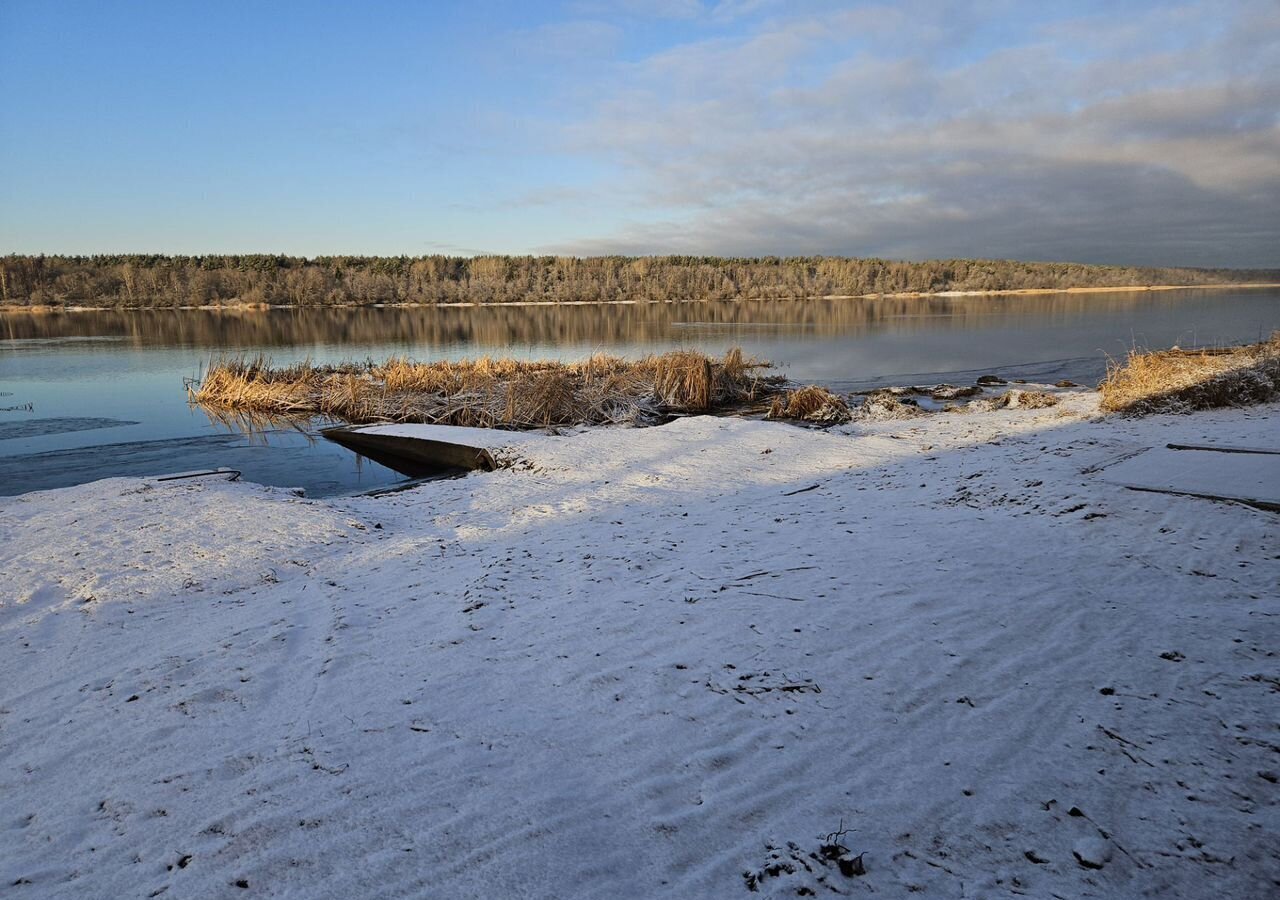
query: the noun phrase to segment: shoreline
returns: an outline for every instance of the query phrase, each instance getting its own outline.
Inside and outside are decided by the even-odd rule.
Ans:
[[[1030,296],[1062,294],[1140,293],[1196,290],[1255,289],[1279,289],[1280,283],[1222,283],[1187,285],[1153,285],[1004,289],[981,291],[909,292],[778,297],[744,297],[663,301],[623,300],[575,301],[520,301],[497,303],[455,302],[433,303],[382,303],[364,304],[350,303],[305,305],[295,304],[239,303],[163,306],[154,305],[100,306],[77,304],[64,306],[0,304],[0,314],[26,312],[34,314],[47,314],[63,312],[142,311],[217,311],[242,313],[289,309],[317,310],[334,309],[402,309],[605,306],[618,305],[687,305],[707,303],[738,303],[755,301],[798,302],[811,300],[964,298],[969,297]]]
[[[353,897],[375,883],[387,896],[632,895],[643,885],[673,896],[778,896],[838,891],[946,897],[998,894],[1202,897],[1263,895],[1280,875],[1280,861],[1264,824],[1280,807],[1274,772],[1271,650],[1280,639],[1280,552],[1273,514],[1237,504],[1124,489],[1111,471],[1136,454],[1173,443],[1272,447],[1280,404],[1135,419],[1099,416],[1097,392],[1074,391],[1054,408],[858,423],[824,432],[767,422],[694,416],[652,429],[590,429],[521,442],[513,467],[386,495],[308,500],[263,485],[122,478],[0,500],[0,752],[10,763],[0,781],[14,824],[0,848],[0,881],[44,897],[67,889],[102,897],[157,891],[216,896],[242,880],[256,892]],[[855,880],[817,852],[837,829],[866,868]]]

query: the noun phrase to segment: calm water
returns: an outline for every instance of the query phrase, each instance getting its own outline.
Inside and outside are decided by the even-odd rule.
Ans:
[[[1031,380],[1094,382],[1102,375],[1108,356],[1120,357],[1131,347],[1191,346],[1256,340],[1280,327],[1280,290],[1226,290],[1019,297],[765,301],[636,306],[277,310],[245,312],[155,311],[0,314],[0,495],[68,485],[109,476],[155,474],[230,465],[255,482],[305,488],[311,497],[365,490],[396,483],[403,477],[316,436],[315,428],[245,435],[187,406],[183,383],[218,354],[264,353],[276,362],[380,359],[395,354],[427,359],[484,354],[576,358],[600,351],[633,356],[679,346],[719,353],[733,346],[775,362],[791,378],[849,388],[908,382],[959,381],[990,371]]]

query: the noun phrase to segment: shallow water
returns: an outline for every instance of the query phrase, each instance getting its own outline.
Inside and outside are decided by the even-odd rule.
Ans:
[[[187,406],[183,383],[216,356],[263,353],[279,364],[305,359],[329,363],[404,354],[421,360],[482,355],[577,358],[601,351],[630,357],[682,346],[719,354],[733,345],[776,363],[789,377],[847,389],[885,384],[969,380],[988,371],[1035,381],[1097,382],[1109,357],[1120,358],[1132,347],[1196,346],[1256,340],[1280,328],[1280,290],[1192,290],[1184,291],[994,297],[757,301],[656,305],[299,309],[222,312],[196,310],[85,311],[41,314],[0,313],[0,495],[63,486],[116,475],[140,475],[230,466],[252,481],[304,489],[315,497],[383,487],[404,477],[317,437],[317,426],[246,434]]]

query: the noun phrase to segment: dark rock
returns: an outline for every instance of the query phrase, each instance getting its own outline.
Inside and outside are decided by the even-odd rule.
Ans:
[[[837,858],[837,863],[842,874],[847,877],[852,877],[864,875],[866,870],[863,860],[863,854],[854,855],[850,853],[846,853]]]

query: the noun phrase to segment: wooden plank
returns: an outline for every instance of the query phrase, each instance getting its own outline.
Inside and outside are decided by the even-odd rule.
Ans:
[[[1252,448],[1225,446],[1178,444],[1170,443],[1165,446],[1173,450],[1209,451],[1227,453],[1257,454],[1280,455],[1280,449]]]

